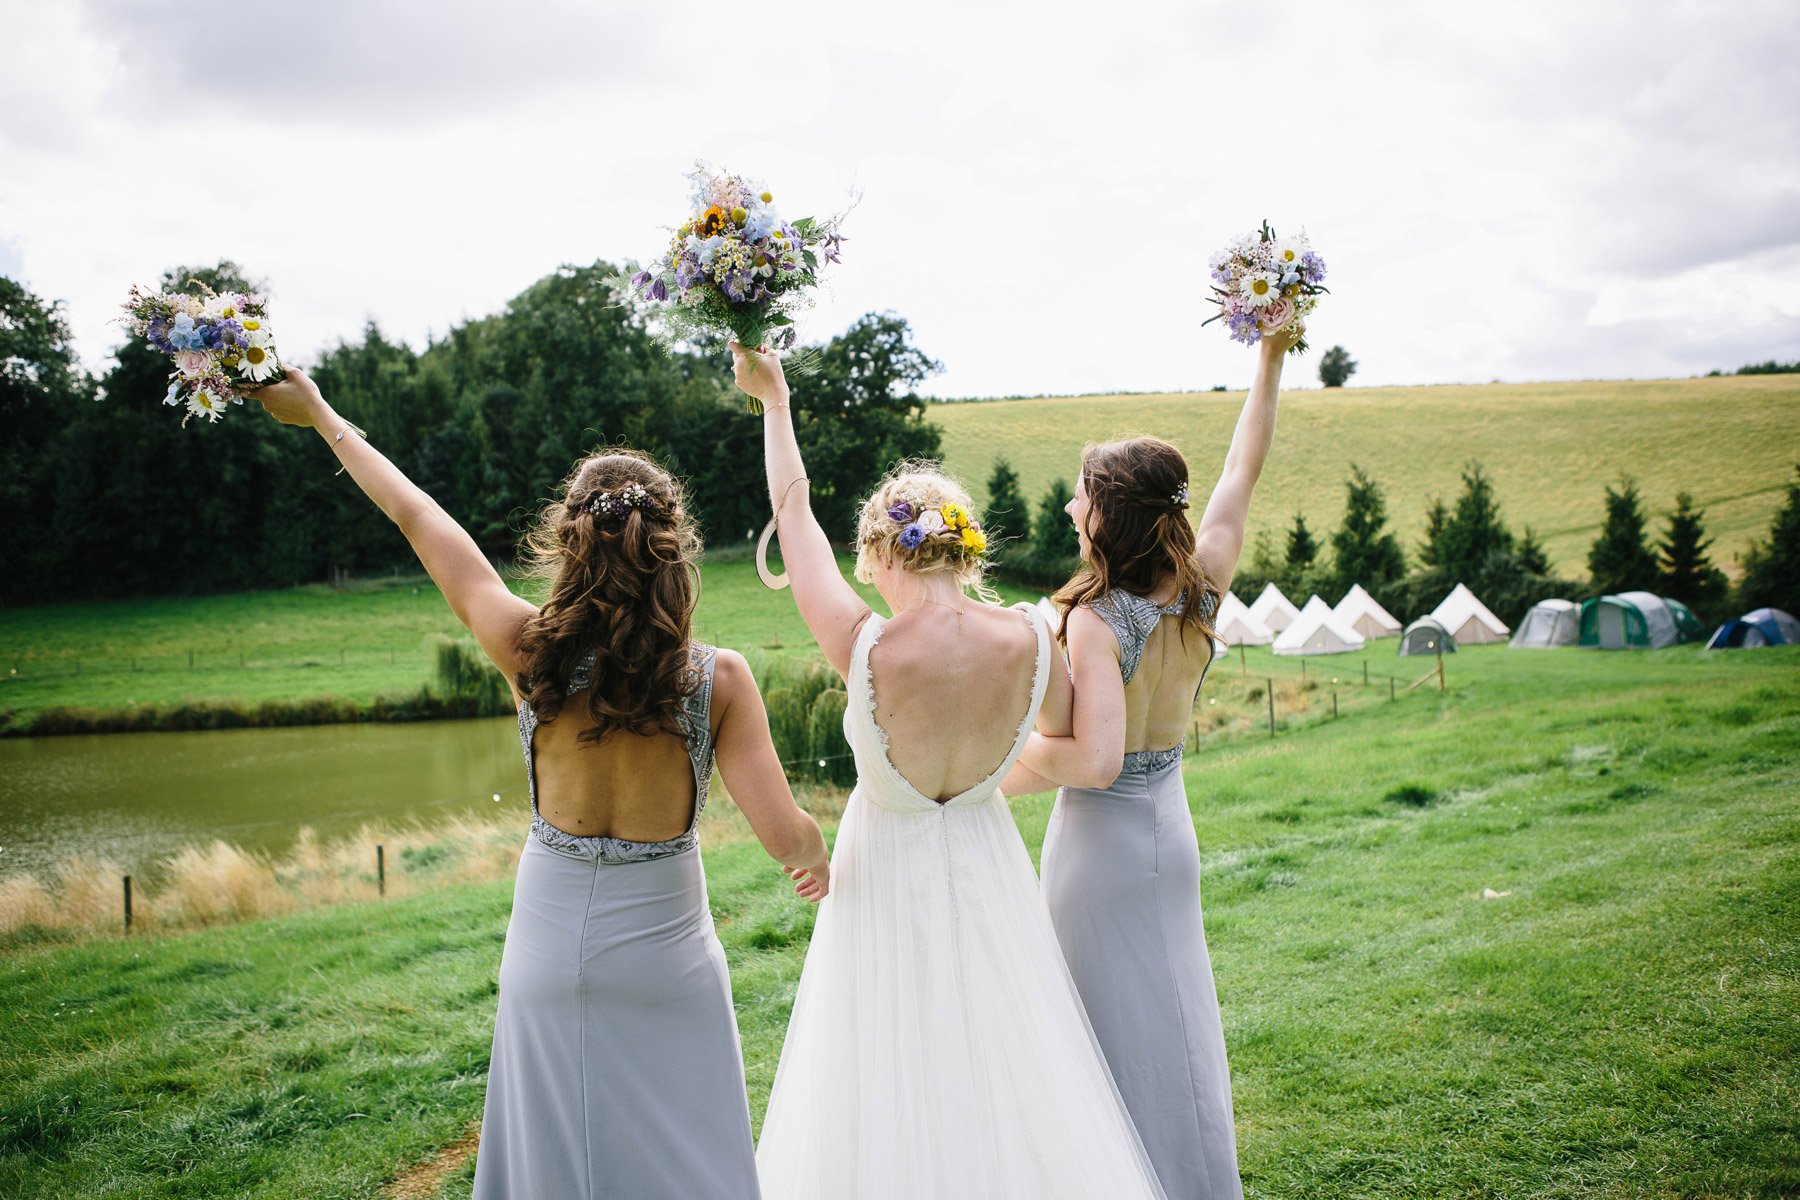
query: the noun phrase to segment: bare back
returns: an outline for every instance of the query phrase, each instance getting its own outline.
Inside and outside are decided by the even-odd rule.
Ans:
[[[1164,612],[1148,632],[1134,672],[1125,683],[1125,752],[1168,750],[1181,744],[1192,716],[1192,706],[1210,664],[1214,648],[1211,639],[1201,630],[1191,626],[1183,633],[1181,617]],[[1147,597],[1154,604],[1163,605],[1170,599],[1167,595]],[[1127,649],[1124,643],[1127,635],[1120,634],[1122,655]]]
[[[552,826],[577,836],[603,836],[641,842],[660,842],[680,837],[692,822],[697,787],[686,740],[662,733],[646,737],[617,731],[597,745],[578,742],[579,733],[594,726],[583,696],[572,697],[554,722],[538,725],[534,739],[539,812]]]
[[[968,601],[960,618],[953,610],[936,605],[906,612],[886,622],[869,658],[877,724],[886,736],[889,762],[916,791],[942,803],[986,780],[1007,758],[1031,705],[1039,641],[1029,618],[1019,611]]]

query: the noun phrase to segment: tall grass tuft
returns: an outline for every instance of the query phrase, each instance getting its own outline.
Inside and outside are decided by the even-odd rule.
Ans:
[[[847,697],[834,670],[818,660],[752,652],[746,656],[767,708],[772,740],[790,778],[840,786],[854,781],[854,767],[841,725]]]
[[[439,634],[431,636],[430,645],[436,679],[426,689],[447,711],[454,710],[456,715],[489,716],[512,712],[514,708],[507,682],[472,638],[452,637]]]

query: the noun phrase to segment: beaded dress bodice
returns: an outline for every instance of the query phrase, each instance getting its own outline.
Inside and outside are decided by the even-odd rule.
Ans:
[[[1158,605],[1144,597],[1115,588],[1087,604],[1109,625],[1120,643],[1122,681],[1128,685],[1135,676],[1149,637],[1164,616],[1179,616],[1185,611],[1186,594],[1179,595],[1169,605]],[[1176,747],[1158,751],[1145,750],[1125,753],[1121,773],[1128,775],[1149,774],[1180,761],[1186,738]],[[1211,593],[1203,593],[1199,601],[1201,616],[1210,623],[1216,611],[1217,601]]]

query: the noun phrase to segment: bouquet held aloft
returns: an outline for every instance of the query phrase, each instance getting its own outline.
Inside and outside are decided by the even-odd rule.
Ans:
[[[1297,321],[1303,334],[1304,318],[1316,307],[1317,297],[1328,292],[1322,285],[1327,269],[1322,258],[1313,250],[1304,232],[1288,238],[1278,237],[1265,220],[1260,228],[1239,236],[1209,259],[1213,284],[1211,301],[1221,306],[1218,314],[1202,324],[1223,319],[1232,339],[1250,346]],[[1291,350],[1301,354],[1308,348],[1302,334]]]
[[[133,287],[122,319],[156,351],[170,356],[174,367],[164,403],[172,406],[186,404],[182,424],[195,415],[217,422],[228,403],[242,403],[242,391],[257,388],[285,378],[265,316],[262,299],[236,291],[199,296],[183,292],[149,292]]]

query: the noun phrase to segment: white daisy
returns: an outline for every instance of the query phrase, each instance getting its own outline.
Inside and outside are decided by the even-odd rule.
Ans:
[[[253,381],[260,382],[273,374],[279,363],[273,348],[269,345],[266,330],[259,340],[252,340],[251,344],[243,348],[237,367],[238,372]]]
[[[1257,272],[1245,276],[1240,287],[1240,292],[1251,307],[1260,308],[1272,302],[1279,295],[1278,281],[1269,274]]]
[[[1278,267],[1286,268],[1298,266],[1305,252],[1306,246],[1300,238],[1278,238],[1274,244],[1273,258]]]
[[[195,416],[205,416],[210,420],[216,422],[222,414],[226,404],[225,400],[206,388],[195,388],[188,398],[187,405],[189,414]]]

